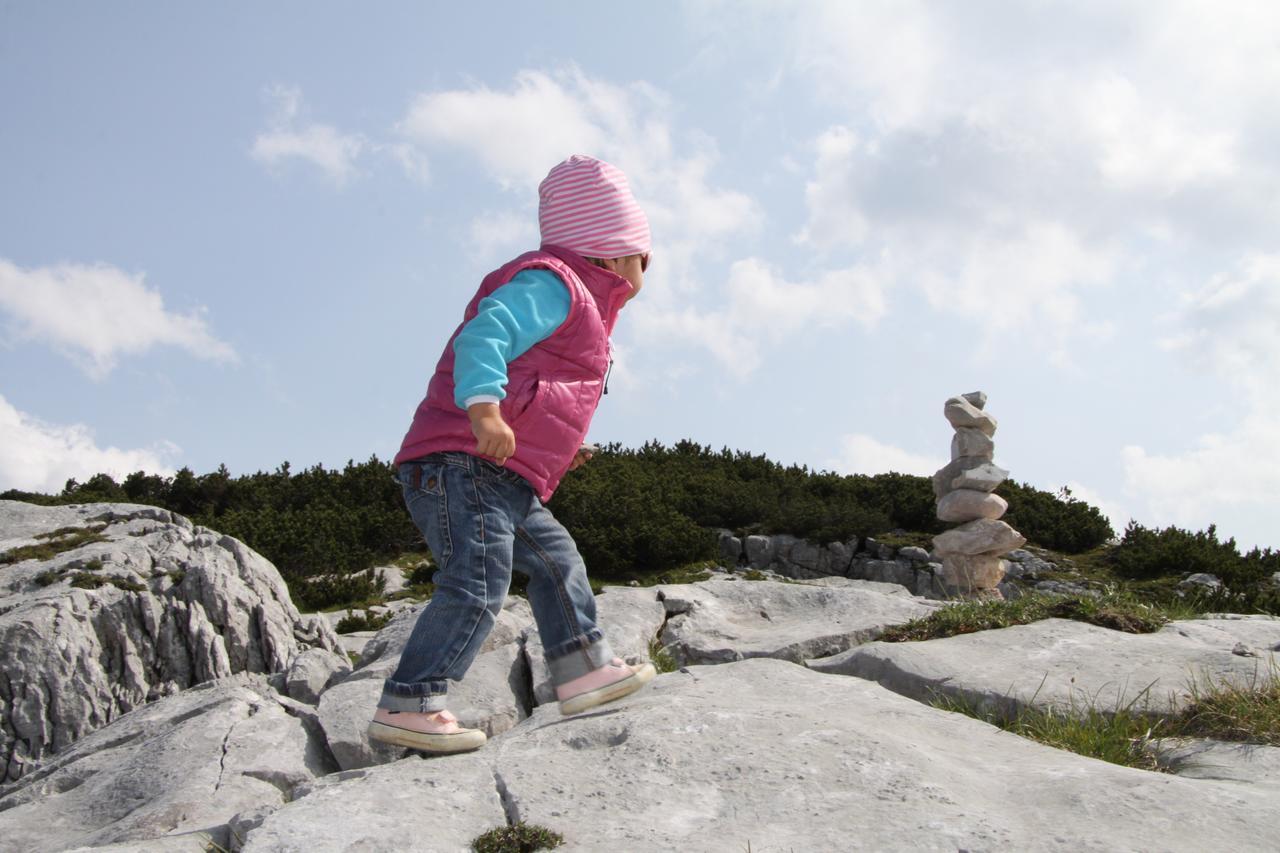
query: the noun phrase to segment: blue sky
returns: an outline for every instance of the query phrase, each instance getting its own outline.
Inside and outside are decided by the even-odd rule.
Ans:
[[[996,2],[666,3],[616,9],[575,3],[0,4],[0,488],[50,489],[100,470],[261,470],[393,455],[441,349],[482,274],[536,243],[536,182],[568,153],[592,153],[625,169],[652,221],[656,247],[644,294],[626,307],[615,337],[619,360],[591,436],[596,442],[692,439],[837,471],[930,473],[947,460],[951,431],[940,413],[946,397],[981,388],[1000,422],[995,459],[1018,479],[1052,491],[1065,484],[1103,507],[1116,522],[1218,528],[1246,545],[1280,546],[1280,142],[1280,12],[1273,3],[1131,2]]]

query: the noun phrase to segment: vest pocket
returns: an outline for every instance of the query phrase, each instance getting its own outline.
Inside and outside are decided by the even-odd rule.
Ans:
[[[526,393],[521,395],[523,400],[517,401],[519,407],[513,408],[509,423],[513,424],[522,420],[540,404],[548,386],[548,382],[540,378],[535,378],[526,389]]]

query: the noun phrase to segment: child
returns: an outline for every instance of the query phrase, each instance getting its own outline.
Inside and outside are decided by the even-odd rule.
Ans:
[[[522,255],[488,275],[467,307],[463,321],[447,345],[396,459],[407,506],[437,561],[435,592],[415,625],[396,670],[387,680],[368,736],[376,740],[432,752],[456,752],[479,748],[487,739],[482,731],[462,728],[445,708],[448,679],[460,680],[476,656],[503,605],[514,567],[530,576],[527,593],[563,714],[572,714],[632,693],[656,676],[652,664],[633,668],[614,656],[596,621],[596,606],[584,565],[570,536],[545,507],[564,474],[592,456],[583,441],[611,367],[609,338],[620,308],[640,291],[650,252],[650,228],[621,171],[600,160],[576,154],[554,167],[539,186],[540,250]]]

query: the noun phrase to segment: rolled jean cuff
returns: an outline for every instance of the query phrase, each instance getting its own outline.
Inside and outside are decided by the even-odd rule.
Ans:
[[[419,683],[404,683],[386,679],[384,683],[384,687],[378,704],[379,708],[390,711],[432,713],[445,709],[447,694],[447,681],[431,681]]]
[[[599,629],[593,629],[586,634],[562,644],[554,650],[550,649],[545,650],[546,661],[550,671],[552,683],[557,686],[573,680],[610,663],[614,657],[613,651]]]

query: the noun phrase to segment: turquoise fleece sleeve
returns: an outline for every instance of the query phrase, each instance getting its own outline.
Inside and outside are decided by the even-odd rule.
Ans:
[[[549,270],[536,268],[519,271],[510,281],[479,302],[477,315],[467,323],[454,340],[455,364],[454,368],[455,402],[459,408],[466,408],[467,401],[479,396],[495,402],[506,397],[507,364],[550,335],[567,319],[571,303],[568,288],[557,275]]]

